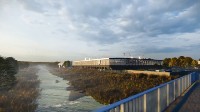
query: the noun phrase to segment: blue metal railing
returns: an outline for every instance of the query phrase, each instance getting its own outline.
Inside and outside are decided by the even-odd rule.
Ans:
[[[179,96],[196,81],[199,80],[199,74],[195,72],[192,73],[184,76],[170,81],[166,83],[162,84],[158,86],[147,90],[138,94],[134,95],[122,100],[117,102],[103,107],[99,109],[95,110],[95,112],[141,112],[139,111],[148,112],[158,112],[162,111]]]

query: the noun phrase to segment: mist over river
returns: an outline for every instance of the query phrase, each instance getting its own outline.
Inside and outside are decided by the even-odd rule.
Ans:
[[[102,106],[104,106],[103,105],[95,101],[92,97],[88,96],[84,96],[84,95],[73,91],[67,90],[66,87],[69,87],[68,81],[61,78],[52,74],[47,70],[46,66],[38,66],[39,70],[37,74],[40,81],[40,90],[41,88],[40,96],[38,99],[38,107],[36,110],[36,112],[86,112],[91,111]]]

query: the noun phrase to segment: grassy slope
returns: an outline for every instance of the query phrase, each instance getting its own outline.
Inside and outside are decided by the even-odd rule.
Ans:
[[[143,91],[168,81],[171,80],[171,77],[162,76],[158,76],[152,75],[148,76],[143,74],[133,75],[134,74],[108,72],[89,69],[72,69],[68,70],[64,69],[51,69],[50,71],[54,74],[64,78],[65,79],[69,80],[71,85],[75,87],[77,89],[82,91],[91,96],[99,102],[103,104],[109,104],[125,98]]]
[[[40,81],[37,78],[37,74],[36,76],[37,70],[36,68],[28,68],[30,69],[26,69],[19,71],[19,73],[17,75],[17,83],[11,89],[2,91],[1,89],[0,94],[0,111],[11,112],[32,112],[37,108],[37,104],[36,100],[39,94],[40,90],[38,89]]]

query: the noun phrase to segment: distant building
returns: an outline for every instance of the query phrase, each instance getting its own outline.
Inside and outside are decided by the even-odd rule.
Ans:
[[[72,61],[66,61],[58,63],[58,67],[61,68],[61,67],[64,68],[72,67]]]
[[[58,63],[59,68],[62,68],[60,67],[65,68],[64,62],[59,62],[61,63]]]
[[[199,66],[200,65],[200,61],[198,61]]]
[[[76,61],[73,61],[72,64],[73,67],[92,68],[101,69],[112,69],[116,70],[131,69],[144,69],[157,68],[161,68],[163,63],[163,61],[162,60],[148,59],[131,58],[101,58],[99,59],[92,59]]]

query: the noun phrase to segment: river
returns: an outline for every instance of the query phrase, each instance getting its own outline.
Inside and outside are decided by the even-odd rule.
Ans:
[[[40,87],[41,91],[40,96],[38,99],[38,107],[36,110],[36,112],[86,112],[91,111],[102,106],[104,106],[103,105],[95,101],[92,97],[88,96],[84,96],[80,98],[76,99],[72,101],[70,100],[70,96],[74,96],[72,91],[66,90],[66,87],[69,87],[68,82],[67,80],[63,80],[63,79],[50,73],[45,66],[38,66],[39,70],[39,71],[37,74],[40,81]]]

